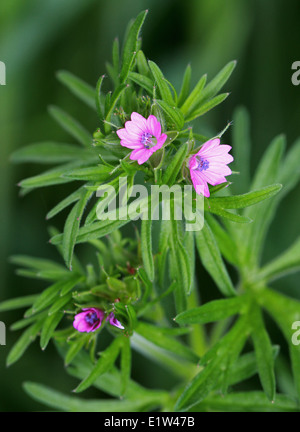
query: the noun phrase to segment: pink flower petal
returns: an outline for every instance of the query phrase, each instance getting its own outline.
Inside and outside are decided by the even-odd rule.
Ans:
[[[133,139],[140,139],[143,133],[143,129],[137,124],[131,121],[129,121],[125,123],[125,128],[126,130]]]
[[[203,194],[206,198],[210,196],[208,185],[208,183],[214,186],[228,181],[224,178],[232,173],[231,169],[226,165],[233,161],[233,157],[229,153],[231,146],[227,145],[220,145],[220,138],[215,138],[204,143],[198,153],[189,159],[190,176],[197,193],[199,193],[198,186],[204,186]]]
[[[154,136],[158,139],[160,137],[161,133],[161,126],[156,117],[152,115],[150,115],[147,120],[147,123],[148,131]]]
[[[219,138],[215,138],[217,139],[210,140],[203,144],[203,145],[197,154],[198,155],[205,155],[203,154],[207,151],[209,151],[216,147],[220,144],[220,140]]]
[[[167,139],[167,134],[161,134],[161,127],[160,123],[154,115],[150,115],[147,120],[138,113],[134,112],[131,115],[131,121],[127,121],[124,128],[117,131],[117,134],[120,139],[120,143],[122,146],[133,150],[130,156],[130,160],[137,160],[138,164],[141,164],[147,161],[153,153],[161,148]]]
[[[147,128],[147,122],[145,118],[138,113],[134,112],[131,115],[131,120],[137,124],[139,124],[141,129],[144,130],[148,129]]]

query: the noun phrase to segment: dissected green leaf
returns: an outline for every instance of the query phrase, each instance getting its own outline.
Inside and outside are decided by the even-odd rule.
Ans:
[[[83,212],[88,201],[91,195],[91,191],[84,191],[79,201],[75,205],[69,214],[67,218],[65,223],[63,237],[62,242],[64,257],[66,264],[68,268],[72,269],[72,260],[74,248],[76,241]]]
[[[234,111],[232,133],[233,144],[234,154],[234,161],[232,164],[232,169],[237,171],[240,173],[236,181],[234,181],[232,186],[234,190],[239,193],[243,193],[249,190],[250,186],[250,153],[251,149],[250,128],[250,121],[249,116],[247,110],[243,107],[239,107]]]
[[[114,340],[105,351],[102,352],[101,355],[96,364],[90,373],[79,385],[75,390],[76,393],[83,391],[92,385],[97,378],[110,369],[113,365],[115,361],[118,356],[120,350],[122,338],[120,337],[114,339]]]
[[[213,279],[222,293],[226,296],[231,296],[236,295],[236,293],[227,271],[227,270],[222,259],[221,254],[213,234],[209,226],[205,220],[204,226],[201,231],[196,231],[195,236],[197,248],[203,265],[210,274]]]
[[[169,105],[170,107],[174,107],[175,103],[170,89],[168,84],[162,72],[158,66],[152,61],[149,61],[148,63],[158,88],[160,93],[161,97],[165,104]]]
[[[190,64],[188,64],[188,65],[186,68],[183,79],[181,89],[179,96],[177,105],[179,106],[180,108],[185,101],[189,94],[190,88],[191,76],[191,72],[192,72]]]
[[[181,110],[185,116],[195,108],[198,104],[199,103],[202,91],[206,83],[207,76],[205,75],[200,78],[200,79],[195,87],[191,93],[185,101],[181,107]]]
[[[186,121],[188,122],[193,120],[203,115],[223,102],[229,95],[229,93],[223,93],[206,102],[202,104],[200,108],[196,109],[193,111],[188,115],[187,114]]]
[[[42,350],[45,350],[55,330],[59,323],[62,319],[64,315],[64,312],[59,311],[57,312],[52,314],[47,317],[44,322],[42,327],[41,334],[40,345]]]
[[[258,306],[253,306],[252,313],[252,331],[251,335],[254,345],[260,379],[264,390],[269,400],[274,402],[275,398],[276,389],[274,367],[273,355],[271,342],[270,340],[264,324],[262,315]]]
[[[171,186],[175,183],[177,177],[182,167],[184,161],[187,155],[189,146],[188,147],[188,143],[183,143],[180,147],[172,159],[171,163],[168,166],[163,176],[162,181],[163,184]]]
[[[295,272],[300,270],[300,239],[297,239],[295,243],[287,250],[278,257],[274,259],[269,263],[264,266],[255,276],[255,281],[264,280],[273,280],[282,277],[287,274]]]
[[[158,327],[153,325],[142,322],[139,322],[135,330],[137,333],[154,344],[163,349],[169,351],[178,356],[188,361],[196,363],[199,361],[199,358],[191,349],[172,337],[165,335],[163,331]]]
[[[155,104],[156,102],[159,106],[174,124],[175,127],[180,131],[182,128],[184,124],[184,118],[180,110],[174,106],[170,106],[165,100],[161,100],[155,99]]]
[[[215,387],[220,379],[227,371],[228,367],[232,367],[231,363],[234,363],[245,342],[249,332],[247,318],[241,317],[233,327],[221,341],[216,346],[211,349],[210,360],[207,364],[191,381],[180,396],[175,406],[175,410],[180,411],[185,411],[204,400]]]
[[[177,323],[182,324],[204,324],[215,321],[222,320],[231,316],[243,312],[244,305],[247,301],[247,297],[245,296],[234,297],[229,299],[225,299],[212,301],[202,306],[185,311],[177,315],[175,319]]]
[[[138,49],[138,40],[141,29],[147,14],[149,10],[147,10],[140,13],[132,24],[128,32],[124,47],[122,58],[122,64],[120,76],[121,83],[125,82],[131,69],[134,60]]]
[[[148,218],[149,219],[143,219],[141,225],[141,249],[144,266],[145,270],[150,281],[154,281],[154,264],[152,248],[152,220]]]
[[[212,98],[218,93],[228,80],[236,65],[236,61],[231,61],[226,65],[204,89],[201,96],[201,100],[198,105],[202,104]]]
[[[67,113],[60,108],[53,106],[49,106],[49,112],[51,115],[62,127],[64,129],[80,143],[86,147],[90,147],[92,143],[92,137],[88,131],[76,120]]]
[[[90,167],[74,169],[69,171],[66,171],[63,175],[63,177],[74,180],[91,181],[101,182],[105,181],[111,177],[111,168],[107,166],[103,165],[97,165],[99,166],[94,166]]]
[[[131,80],[138,85],[143,88],[152,96],[153,92],[153,86],[154,84],[152,80],[146,76],[140,74],[135,72],[130,72],[129,75],[129,79]]]
[[[284,395],[277,395],[275,404],[269,401],[263,392],[259,392],[249,391],[250,392],[232,393],[225,396],[216,395],[216,396],[209,397],[198,405],[194,406],[191,411],[194,412],[206,412],[204,411],[213,412],[257,412],[299,412],[299,409],[294,400]]]
[[[26,296],[7,300],[0,303],[0,312],[4,312],[7,311],[21,308],[29,306],[33,304],[37,298],[39,296],[35,295],[29,295],[31,296]]]
[[[57,78],[67,87],[68,87],[71,92],[85,103],[92,108],[95,109],[95,89],[91,86],[82,80],[71,73],[67,71],[59,71],[57,74]]]
[[[97,412],[95,413],[104,412],[104,413],[111,412],[140,412],[149,406],[154,408],[161,405],[161,397],[158,395],[146,395],[142,398],[121,400],[105,399],[97,399],[99,400],[92,399],[88,400],[62,394],[62,393],[40,384],[29,382],[27,382],[23,385],[25,390],[32,398],[45,405],[56,410],[71,412]]]
[[[221,197],[210,197],[209,204],[213,207],[219,206],[224,209],[238,209],[251,206],[267,199],[278,193],[281,189],[283,185],[276,184],[269,186],[250,192],[240,195]]]
[[[92,150],[90,151],[74,145],[49,141],[31,144],[18,150],[12,154],[11,160],[16,163],[22,163],[31,162],[43,164],[61,164],[67,162],[82,160],[97,161],[96,157]]]
[[[39,319],[25,331],[13,346],[8,354],[6,362],[7,366],[10,366],[21,358],[24,353],[31,343],[33,343],[35,339],[43,324],[43,319]]]
[[[131,369],[131,353],[130,340],[128,337],[124,337],[121,349],[121,390],[120,392],[121,396],[125,395],[128,387],[129,379],[130,381]]]

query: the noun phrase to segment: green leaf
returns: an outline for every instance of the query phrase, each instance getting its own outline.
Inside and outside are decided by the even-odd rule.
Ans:
[[[91,86],[82,80],[71,73],[67,71],[59,71],[57,74],[57,78],[76,96],[85,103],[92,108],[95,109],[95,89]]]
[[[248,334],[248,323],[246,317],[241,317],[221,341],[205,355],[209,354],[209,360],[207,364],[192,380],[187,386],[179,398],[175,406],[175,410],[180,411],[185,411],[189,409],[206,398],[209,394],[216,386],[221,378],[227,371],[229,367],[229,363],[232,362],[242,349]]]
[[[149,219],[143,219],[141,223],[141,249],[143,262],[145,270],[150,281],[154,281],[154,264],[152,248],[152,220],[148,218]]]
[[[201,103],[201,107],[196,109],[186,116],[186,122],[187,122],[191,121],[203,115],[220,104],[228,97],[229,93],[223,93],[206,102],[202,104]]]
[[[72,294],[65,294],[67,295],[60,296],[60,298],[53,304],[49,310],[48,314],[49,316],[52,315],[62,309],[72,298]]]
[[[122,94],[128,87],[129,86],[125,84],[121,84],[114,92],[109,103],[109,107],[106,111],[105,109],[105,114],[104,129],[107,135],[111,131],[111,127],[109,123],[111,121],[111,117],[117,103]]]
[[[261,203],[255,207],[250,207],[245,210],[244,215],[254,220],[254,222],[246,228],[237,231],[237,242],[240,246],[240,253],[239,253],[241,262],[246,263],[250,267],[256,267],[260,259],[261,250],[267,229],[274,214],[277,200],[277,198],[273,198],[272,202],[265,203]],[[254,189],[258,189],[274,182],[277,181],[279,169],[285,144],[285,140],[283,136],[277,136],[272,142],[263,156],[256,172],[251,188]]]
[[[161,98],[165,103],[171,107],[175,107],[175,103],[170,89],[168,83],[159,67],[152,61],[148,61],[149,66],[155,81],[157,84]]]
[[[120,349],[123,338],[119,337],[114,339],[113,341],[105,351],[101,353],[100,357],[96,364],[90,373],[79,385],[75,390],[76,394],[83,391],[92,385],[97,378],[109,370],[113,365],[115,361],[119,354]]]
[[[80,199],[74,206],[67,218],[65,223],[63,237],[62,242],[64,259],[67,267],[71,270],[72,268],[72,261],[73,253],[76,242],[77,234],[78,236],[79,227],[83,213],[89,199],[93,192],[89,191],[85,191]]]
[[[47,213],[46,218],[48,220],[55,216],[71,204],[79,200],[82,194],[83,189],[84,188],[80,187],[72,193],[65,198],[65,199],[60,202]]]
[[[250,392],[232,393],[225,396],[218,395],[209,397],[198,405],[193,407],[192,412],[236,412],[299,412],[299,409],[295,401],[284,395],[276,395],[276,403],[271,403],[267,398],[263,392],[259,392],[249,391]]]
[[[294,244],[286,251],[266,265],[255,275],[255,281],[265,280],[270,281],[277,279],[286,275],[300,270],[300,238],[298,238]]]
[[[209,226],[205,220],[203,227],[201,231],[196,231],[195,236],[197,248],[203,265],[210,274],[214,280],[220,290],[226,297],[231,296],[235,296],[236,293],[227,271],[221,256],[221,254],[213,234]]]
[[[300,401],[300,345],[294,344],[293,341],[293,333],[292,326],[294,322],[300,321],[300,302],[268,289],[264,289],[259,291],[258,298],[259,302],[267,311],[278,324],[281,330],[284,335],[289,347],[290,358],[292,363],[292,368],[296,390]]]
[[[210,83],[206,86],[202,92],[201,99],[201,100],[198,105],[202,104],[212,98],[218,93],[228,80],[232,73],[236,65],[236,61],[231,61],[222,69]]]
[[[7,358],[6,362],[7,366],[10,366],[21,358],[24,353],[31,343],[33,343],[37,335],[41,328],[43,323],[43,319],[39,319],[30,327],[26,330],[13,346],[10,351]]]
[[[146,77],[149,77],[151,74],[148,64],[147,60],[143,52],[144,51],[139,50],[136,57],[137,69],[140,75],[142,75]]]
[[[143,88],[152,96],[153,92],[153,86],[154,84],[152,80],[146,76],[140,74],[135,72],[130,72],[128,76],[130,80],[137,84],[138,85]]]
[[[102,75],[97,82],[96,89],[96,94],[95,99],[97,111],[99,116],[101,120],[104,120],[104,109],[101,97],[102,96],[101,93],[102,84],[105,77],[105,75]],[[100,128],[104,133],[104,126],[102,122],[100,122]]]
[[[113,67],[117,74],[119,72],[120,62],[120,52],[119,39],[117,38],[115,38],[113,44],[112,55],[113,63]]]
[[[73,168],[78,167],[79,163],[72,163],[60,166],[47,171],[39,175],[34,176],[21,181],[19,184],[22,188],[34,189],[35,188],[55,185],[67,183],[72,181],[72,179],[66,178],[62,176],[69,170]]]
[[[36,295],[30,295],[28,296],[20,297],[7,300],[0,303],[0,312],[3,312],[7,311],[21,308],[29,306],[33,304],[34,303],[38,296]]]
[[[98,389],[114,397],[120,397],[120,392],[121,372],[113,365],[110,370],[102,375],[94,382],[93,386]],[[89,374],[94,365],[91,361],[89,354],[87,352],[81,351],[76,357],[72,363],[72,367],[67,368],[68,373],[81,380]],[[149,397],[158,400],[162,398],[166,395],[166,392],[146,389],[131,379],[130,378],[127,388],[126,397],[134,400],[149,399]],[[65,357],[66,346],[64,343],[63,346],[58,346],[59,352]]]
[[[187,296],[191,291],[194,280],[194,274],[192,274],[192,264],[185,248],[181,221],[174,220],[175,214],[175,207],[174,200],[171,200],[171,223],[172,231],[169,239],[171,248],[170,263],[171,277],[176,279],[177,283],[174,293],[175,297],[175,304],[177,313],[183,312],[186,308]]]
[[[120,391],[121,396],[125,395],[127,390],[130,379],[131,371],[131,352],[130,341],[129,337],[123,337],[122,345],[121,350],[121,393]]]
[[[111,412],[139,412],[143,411],[149,407],[155,408],[161,405],[161,394],[145,395],[141,398],[121,400],[107,399],[91,399],[89,400],[65,395],[57,391],[43,385],[30,382],[25,382],[24,387],[27,394],[40,403],[44,404],[49,407],[59,411],[76,412],[95,412],[97,413],[102,412],[106,413]]]
[[[107,220],[96,222],[87,226],[80,227],[76,240],[76,244],[86,242],[95,239],[99,239],[111,233],[130,222],[130,220],[120,220]],[[51,238],[51,243],[55,245],[61,244],[63,236],[62,234],[58,234]]]
[[[185,71],[182,83],[182,85],[178,100],[178,107],[181,107],[188,96],[190,89],[191,76],[191,72],[192,72],[190,64],[188,64]]]
[[[181,108],[182,113],[187,117],[188,113],[192,112],[193,110],[198,104],[199,103],[202,91],[206,83],[207,75],[203,75],[200,79],[195,87],[189,96],[185,101]]]
[[[220,207],[212,205],[207,205],[205,200],[204,205],[205,203],[205,210],[213,214],[215,214],[227,220],[240,224],[247,224],[252,223],[252,219],[248,217],[234,213],[228,211],[223,209]]]
[[[274,184],[263,188],[240,195],[220,197],[210,197],[209,204],[214,207],[220,207],[226,209],[238,209],[248,207],[263,201],[277,194],[281,189],[282,185],[278,184]]]
[[[162,180],[162,184],[169,185],[167,186],[172,186],[176,181],[176,179],[183,165],[185,159],[188,153],[189,146],[188,143],[183,143],[180,147],[175,154],[163,175]]]
[[[168,103],[163,100],[161,100],[155,99],[155,104],[156,102],[159,106],[167,115],[174,124],[175,127],[180,131],[182,128],[184,124],[184,118],[180,110],[174,106],[174,104],[170,106]]]
[[[207,213],[205,217],[207,222],[211,229],[223,256],[227,261],[236,266],[238,262],[236,251],[236,247],[235,243],[232,238],[229,234],[214,217]]]
[[[236,314],[243,312],[247,298],[244,294],[244,296],[229,298],[231,299],[224,299],[212,301],[202,306],[185,311],[176,316],[175,321],[181,325],[192,324],[205,324],[216,321],[222,320]]]
[[[52,285],[42,292],[34,303],[31,309],[28,310],[25,315],[26,317],[38,312],[44,309],[54,302],[61,290],[69,290],[73,288],[77,284],[79,280],[79,275],[72,275],[67,279],[61,280]]]
[[[15,255],[11,257],[10,258],[10,262],[16,265],[22,266],[28,268],[37,270],[42,271],[47,270],[51,270],[59,272],[63,275],[69,274],[68,273],[65,268],[61,265],[56,263],[56,262],[45,259],[22,255]]]
[[[275,398],[276,388],[273,355],[271,342],[270,340],[264,324],[262,315],[260,310],[258,306],[254,305],[251,312],[252,318],[252,331],[251,335],[254,345],[260,379],[262,385],[265,393],[270,401],[274,403]]]
[[[251,189],[257,189],[267,185],[274,182],[279,177],[277,175],[286,143],[286,138],[282,135],[277,136],[279,137],[274,138],[270,145],[265,152],[256,171],[251,187]]]
[[[250,378],[257,373],[257,363],[256,356],[255,352],[250,352],[239,357],[239,358],[233,366],[228,375],[228,382],[230,386],[241,383],[243,381]],[[278,356],[279,350],[279,346],[273,346],[272,351],[273,361]]]
[[[128,32],[123,52],[122,60],[122,64],[120,76],[120,80],[123,84],[125,82],[132,67],[138,48],[138,41],[140,32],[147,14],[149,10],[147,10],[140,13],[132,24]]]
[[[62,127],[64,129],[80,143],[84,146],[90,147],[92,143],[92,137],[88,131],[77,121],[67,113],[61,109],[55,106],[49,106],[49,113]]]
[[[72,341],[70,345],[70,347],[66,355],[65,360],[65,366],[68,366],[75,358],[81,350],[87,341],[87,340],[86,336],[81,336],[80,338],[75,341]]]
[[[69,144],[48,141],[44,142],[40,142],[32,144],[18,150],[12,154],[11,159],[14,163],[24,163],[31,162],[45,164],[59,164],[67,162],[82,160],[96,160],[95,155],[93,152],[78,146]]]
[[[232,165],[233,170],[240,172],[239,176],[237,181],[233,183],[232,187],[236,192],[241,193],[250,190],[250,153],[252,145],[251,146],[250,131],[250,121],[249,116],[247,110],[243,107],[239,107],[234,111],[233,120],[232,134],[234,154],[234,161]]]
[[[199,362],[199,357],[188,347],[182,344],[182,343],[175,339],[166,335],[163,330],[156,326],[142,322],[139,322],[135,330],[138,334],[149,341],[155,345],[180,357],[188,361],[195,363]]]
[[[42,330],[41,333],[40,345],[42,350],[45,350],[50,340],[53,335],[55,330],[59,323],[62,319],[64,315],[64,312],[59,311],[47,317],[43,324]]]
[[[103,165],[97,165],[99,166],[95,166],[83,168],[79,168],[68,171],[63,174],[63,177],[66,178],[73,180],[90,181],[102,182],[110,178],[111,176],[111,168],[107,166]]]

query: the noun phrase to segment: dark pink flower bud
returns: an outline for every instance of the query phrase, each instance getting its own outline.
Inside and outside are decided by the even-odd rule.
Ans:
[[[76,315],[73,324],[74,328],[80,332],[86,332],[88,333],[96,331],[101,325],[102,322],[104,318],[104,311],[101,310],[96,308],[89,308],[85,309],[81,309],[84,311]]]

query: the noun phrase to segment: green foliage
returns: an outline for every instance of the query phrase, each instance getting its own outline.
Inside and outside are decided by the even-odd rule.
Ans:
[[[79,99],[97,112],[99,123],[93,134],[61,108],[50,107],[49,111],[53,118],[80,145],[47,141],[33,144],[14,153],[12,160],[19,163],[32,162],[56,165],[51,169],[20,182],[22,191],[72,182],[75,186],[73,191],[47,213],[48,220],[72,205],[61,233],[52,229],[50,243],[57,247],[65,265],[39,258],[16,256],[11,261],[20,267],[18,274],[47,281],[50,285],[41,293],[4,301],[0,306],[0,311],[27,307],[23,320],[12,324],[12,331],[26,328],[6,358],[8,366],[19,360],[31,343],[39,336],[42,350],[53,338],[70,374],[81,380],[75,391],[80,393],[93,385],[115,399],[88,400],[62,394],[39,384],[25,383],[23,388],[30,396],[52,408],[64,411],[132,411],[146,410],[207,411],[299,411],[300,389],[300,353],[298,345],[293,344],[291,330],[293,322],[300,320],[300,306],[298,301],[273,291],[271,281],[300,269],[299,238],[289,249],[261,267],[261,257],[267,232],[280,201],[299,181],[300,145],[298,140],[284,157],[285,139],[280,135],[274,139],[262,158],[251,183],[249,170],[251,145],[248,113],[241,107],[234,114],[233,141],[236,173],[228,182],[210,188],[211,197],[203,202],[206,215],[202,230],[193,232],[185,231],[186,221],[178,221],[175,216],[176,201],[171,198],[171,216],[169,221],[160,221],[158,229],[151,219],[143,219],[134,237],[125,237],[118,229],[131,224],[132,206],[122,201],[119,181],[121,177],[129,177],[128,192],[133,184],[141,184],[178,187],[183,196],[184,187],[191,184],[188,168],[189,157],[197,152],[206,138],[193,132],[193,121],[225,100],[229,93],[219,93],[231,75],[237,62],[230,62],[206,85],[206,75],[201,77],[191,92],[191,65],[186,68],[179,94],[157,65],[146,57],[141,49],[140,32],[146,16],[147,10],[130,23],[121,53],[117,38],[113,44],[112,64],[106,64],[112,87],[104,92],[104,75],[100,76],[95,88],[68,72],[58,72],[58,79]],[[162,149],[151,157],[148,165],[140,165],[129,159],[129,151],[121,146],[115,131],[123,127],[134,110],[146,117],[153,113],[159,120],[167,139]],[[150,390],[142,387],[131,379],[132,350],[138,351],[172,373],[177,379],[175,391]],[[265,312],[277,323],[288,344],[297,400],[291,400],[289,395],[276,394],[276,357],[280,348],[273,346],[264,318]],[[80,333],[72,327],[73,316],[90,307],[101,309],[105,317],[101,326],[91,333]],[[97,220],[97,210],[112,212],[109,205],[115,198],[108,194],[107,200],[95,196],[98,187],[115,186],[120,201],[115,220]],[[197,267],[209,274],[223,297],[200,305],[197,298],[203,288]],[[255,375],[259,375],[262,391],[239,392],[234,386]],[[79,243],[84,243],[91,252],[92,262],[81,263],[74,252]],[[113,312],[123,328],[114,327],[106,320]],[[98,353],[99,334],[105,331],[105,347]],[[140,202],[141,214],[146,214],[148,198]],[[157,208],[164,204],[160,196]],[[123,215],[123,203],[129,215]],[[244,351],[253,344],[253,351]]]

